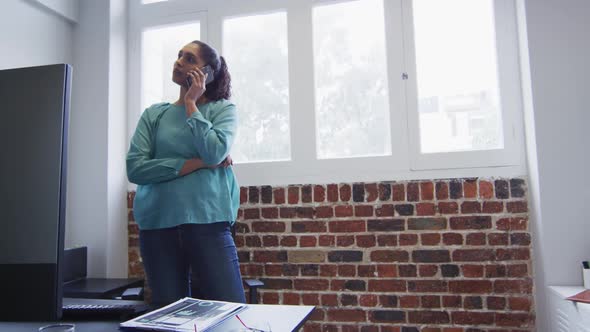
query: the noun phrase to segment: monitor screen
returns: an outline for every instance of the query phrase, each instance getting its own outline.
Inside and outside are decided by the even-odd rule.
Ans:
[[[0,320],[51,320],[61,317],[61,285],[60,262],[63,256],[65,213],[68,117],[71,67],[64,64],[4,70],[0,71],[0,187],[0,294],[4,294],[0,306]]]

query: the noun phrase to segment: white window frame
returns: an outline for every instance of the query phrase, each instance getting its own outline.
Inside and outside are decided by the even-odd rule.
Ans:
[[[523,137],[520,92],[519,63],[516,57],[498,55],[500,74],[505,141],[506,151],[481,151],[422,155],[420,151],[418,125],[416,76],[413,46],[411,0],[384,0],[386,65],[389,91],[391,155],[387,156],[327,159],[316,158],[317,142],[315,112],[313,36],[312,23],[312,7],[352,0],[173,0],[143,5],[140,0],[132,0],[130,6],[129,99],[129,139],[133,133],[141,112],[140,62],[141,56],[141,32],[147,28],[169,24],[200,20],[201,24],[201,39],[216,48],[222,54],[223,19],[277,12],[287,12],[290,135],[291,160],[272,162],[254,162],[235,164],[234,169],[241,185],[308,183],[325,183],[479,176],[512,176],[526,174],[523,153]],[[509,38],[499,38],[498,45],[517,55],[517,36],[515,12],[508,4],[512,0],[495,0],[500,8],[512,14],[507,16],[497,15],[499,35],[512,34]],[[409,74],[409,80],[401,79],[404,72]]]
[[[472,167],[516,166],[521,163],[520,155],[523,154],[522,133],[522,107],[519,59],[516,8],[513,0],[494,0],[494,13],[499,85],[502,117],[504,148],[498,149],[435,153],[421,153],[418,101],[417,81],[412,0],[402,0],[405,30],[404,37],[406,67],[408,71],[407,85],[408,121],[410,136],[411,170],[464,168]]]

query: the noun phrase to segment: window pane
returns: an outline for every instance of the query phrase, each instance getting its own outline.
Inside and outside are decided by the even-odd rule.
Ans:
[[[313,34],[315,82],[315,100],[318,158],[334,158],[387,155],[391,154],[390,123],[387,74],[385,55],[385,35],[383,5],[382,0],[360,0],[314,7],[313,12]]]
[[[142,39],[142,109],[159,102],[173,102],[177,100],[179,96],[179,86],[172,81],[173,66],[178,54],[178,51],[187,44],[194,40],[200,39],[200,22],[192,22],[189,24],[177,25],[150,29],[143,32]]]
[[[231,156],[238,162],[254,162],[286,160],[290,159],[289,102],[288,83],[288,59],[286,13],[277,13],[228,19],[224,21],[223,32],[223,49],[232,78],[232,98],[237,106],[239,117],[239,126],[237,138]]]
[[[415,31],[416,57],[421,150],[424,153],[493,149],[504,148],[497,68],[493,0],[413,0],[413,11]]]
[[[167,1],[169,0],[142,0],[142,4],[148,4]]]

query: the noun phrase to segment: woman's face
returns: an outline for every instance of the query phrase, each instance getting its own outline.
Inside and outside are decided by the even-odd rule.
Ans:
[[[193,43],[189,43],[181,49],[178,53],[178,58],[174,63],[172,81],[182,86],[186,86],[187,74],[190,70],[193,70],[197,68],[201,68],[205,65],[204,61],[200,58],[200,46]]]

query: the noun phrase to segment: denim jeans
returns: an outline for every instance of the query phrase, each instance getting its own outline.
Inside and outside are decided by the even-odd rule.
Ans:
[[[210,300],[216,300],[245,303],[245,297],[239,267],[237,252],[230,230],[229,222],[219,222],[210,224],[184,224],[171,228],[148,230],[141,230],[139,236],[141,254],[148,284],[152,291],[152,304],[157,305],[165,305],[187,296]],[[191,285],[191,279],[195,284]]]

